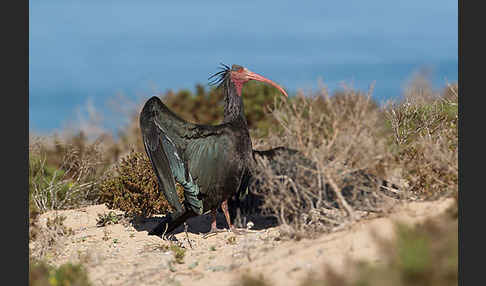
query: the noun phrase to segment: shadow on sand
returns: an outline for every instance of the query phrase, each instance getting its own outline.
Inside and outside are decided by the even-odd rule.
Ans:
[[[206,214],[190,218],[186,222],[188,226],[187,231],[194,234],[201,234],[208,233],[210,229],[211,217],[209,214]],[[250,222],[254,223],[250,230],[261,230],[277,226],[277,219],[271,216],[255,215],[250,215],[242,218],[242,225],[246,225],[246,222]],[[160,223],[164,221],[165,217],[139,218],[133,218],[131,222],[134,228],[138,231],[150,231]],[[218,213],[216,220],[217,226],[219,228],[228,228],[224,215],[222,213]],[[184,232],[184,223],[172,232],[172,234],[176,234]]]

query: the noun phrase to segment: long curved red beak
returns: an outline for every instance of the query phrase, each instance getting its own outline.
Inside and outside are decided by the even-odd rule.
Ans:
[[[284,89],[274,82],[258,74],[248,71],[247,76],[248,74],[248,79],[252,80],[256,80],[262,82],[267,83],[275,87],[283,94],[287,97],[289,97],[288,96]]]

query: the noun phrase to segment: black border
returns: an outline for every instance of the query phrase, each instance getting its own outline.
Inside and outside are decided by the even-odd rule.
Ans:
[[[465,240],[464,227],[465,222],[464,217],[464,204],[465,197],[463,193],[466,187],[465,186],[466,183],[464,179],[465,170],[464,145],[464,130],[465,126],[464,119],[464,68],[465,64],[464,57],[464,30],[465,32],[463,1],[458,0],[458,84],[459,88],[458,125],[458,166],[459,170],[458,179],[459,186],[458,199],[458,248],[458,285],[470,285],[465,283],[464,268],[465,255],[464,240]],[[475,264],[472,263],[467,266],[470,267]],[[470,277],[470,271],[468,271],[468,276]]]
[[[3,194],[2,199],[2,228],[5,238],[3,257],[8,265],[4,272],[8,278],[3,277],[3,284],[16,285],[28,285],[29,254],[28,241],[28,155],[29,133],[28,121],[29,111],[29,100],[28,96],[29,86],[28,70],[29,60],[28,46],[29,42],[29,0],[11,2],[2,8],[2,25],[4,38],[1,45],[3,58],[2,67],[4,74],[2,78],[2,108],[0,120],[3,124],[2,141],[3,155],[1,159],[3,169],[1,190]],[[15,283],[8,283],[11,279]]]
[[[24,229],[24,240],[16,239],[18,243],[25,245],[24,250],[24,256],[19,256],[21,262],[25,265],[26,271],[26,275],[21,278],[19,276],[19,282],[25,280],[25,286],[29,281],[29,249],[28,245],[29,241],[29,212],[28,193],[29,187],[28,180],[29,152],[28,154],[29,138],[29,0],[17,2],[22,12],[22,16],[17,19],[20,28],[18,32],[19,39],[22,43],[20,51],[21,55],[19,64],[20,68],[19,77],[21,81],[19,85],[21,88],[19,92],[18,99],[20,107],[18,110],[22,110],[22,117],[25,121],[20,120],[22,128],[18,128],[20,132],[19,136],[25,138],[24,145],[15,142],[17,148],[21,149],[22,160],[20,160],[22,179],[15,180],[17,192],[20,193],[20,198],[22,202],[23,209],[22,216],[19,216],[18,228]],[[19,231],[14,233],[21,233],[20,229]]]
[[[458,0],[458,87],[459,91],[458,106],[458,145],[458,195],[458,257],[458,285],[463,285],[463,256],[464,252],[463,243],[463,208],[464,210],[462,192],[464,188],[463,171],[463,153],[462,149],[463,145],[461,141],[463,134],[463,99],[462,95],[464,94],[463,90],[464,88],[462,76],[463,76],[463,71],[464,63],[462,55],[463,43],[462,44],[463,28],[464,28],[462,15],[463,11],[462,7],[463,3],[461,0]]]
[[[459,140],[459,153],[459,198],[458,202],[459,210],[459,281],[458,285],[481,285],[484,278],[484,267],[482,261],[484,261],[484,238],[481,233],[484,223],[482,219],[485,214],[480,210],[484,209],[484,168],[479,164],[471,163],[471,156],[480,160],[478,151],[485,148],[482,137],[484,120],[482,116],[484,112],[484,105],[473,103],[483,96],[485,82],[483,61],[485,48],[482,40],[484,32],[483,15],[483,9],[472,5],[478,1],[468,1],[467,12],[464,8],[464,0],[458,0],[458,68],[459,96],[459,124],[458,128]],[[465,36],[469,32],[470,43],[466,45]],[[472,134],[467,141],[465,134]],[[470,233],[466,236],[466,228]],[[465,217],[466,210],[469,214]],[[468,153],[470,159],[466,159]],[[468,92],[464,93],[467,87]],[[474,106],[478,110],[473,110]]]
[[[458,107],[458,148],[458,201],[458,254],[458,285],[464,285],[463,272],[464,249],[463,246],[464,234],[463,230],[464,222],[463,220],[464,200],[462,193],[464,189],[463,170],[464,172],[463,146],[463,142],[462,142],[464,122],[463,121],[463,100],[464,88],[463,75],[464,63],[462,55],[463,45],[463,32],[464,28],[463,19],[463,1],[458,0],[458,86],[459,90]]]

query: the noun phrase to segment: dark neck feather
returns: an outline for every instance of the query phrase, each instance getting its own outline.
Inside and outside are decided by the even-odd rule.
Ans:
[[[244,109],[242,97],[238,93],[237,89],[234,83],[228,78],[223,82],[224,102],[224,114],[223,123],[225,123],[237,120],[242,120],[246,126],[247,121],[244,113]]]

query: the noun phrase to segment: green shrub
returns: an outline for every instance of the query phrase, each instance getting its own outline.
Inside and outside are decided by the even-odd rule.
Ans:
[[[96,201],[93,191],[97,180],[103,171],[102,154],[98,147],[99,142],[95,142],[91,144],[77,142],[76,137],[70,139],[75,143],[61,143],[58,139],[54,138],[54,144],[44,142],[48,140],[38,140],[29,144],[29,207],[31,211],[37,210],[43,212],[48,210],[73,208],[83,205],[90,204]]]
[[[29,285],[32,286],[87,286],[92,285],[89,280],[86,272],[83,266],[79,264],[72,264],[70,263],[64,264],[56,268],[49,265],[44,262],[29,260]]]
[[[107,225],[116,224],[118,224],[120,221],[122,217],[122,215],[117,215],[115,212],[111,211],[107,212],[109,213],[99,214],[98,213],[97,226],[99,227],[103,227]]]
[[[65,171],[51,166],[47,166],[44,158],[38,155],[33,154],[29,154],[29,203],[31,211],[39,210],[44,211],[50,209],[58,209],[64,207],[62,202],[66,200],[67,193],[69,189],[69,185],[71,182],[67,180],[63,180],[65,176]]]
[[[115,169],[108,173],[100,184],[100,201],[106,204],[110,208],[115,208],[124,211],[129,215],[135,216],[148,217],[154,214],[165,214],[172,210],[170,206],[161,192],[159,192],[157,179],[153,171],[152,166],[146,154],[133,151],[121,159],[119,164],[115,166]],[[183,199],[183,190],[179,185],[177,189],[181,203]]]
[[[409,183],[409,191],[421,198],[433,198],[438,196],[457,192],[458,184],[458,101],[457,85],[450,87],[450,92],[443,95],[425,96],[432,91],[421,97],[417,95],[406,97],[403,102],[389,106],[385,110],[387,122],[392,128],[393,145],[397,151],[396,160],[406,171],[404,177]]]
[[[366,275],[361,271],[362,276],[358,281],[368,280],[360,285],[376,285],[372,280],[379,281],[387,280],[390,282],[395,280],[394,285],[457,285],[458,281],[458,227],[457,220],[443,215],[441,220],[429,220],[419,225],[412,227],[401,224],[396,225],[397,235],[395,242],[391,243],[382,242],[382,253],[384,253],[386,264],[381,267],[367,265],[361,269],[366,269]]]
[[[249,274],[243,274],[239,280],[236,285],[241,286],[269,286],[273,285],[262,276],[264,275],[260,275],[257,277],[253,276]]]
[[[185,249],[177,245],[173,244],[171,244],[171,245],[169,248],[173,253],[175,261],[179,264],[184,264]]]

